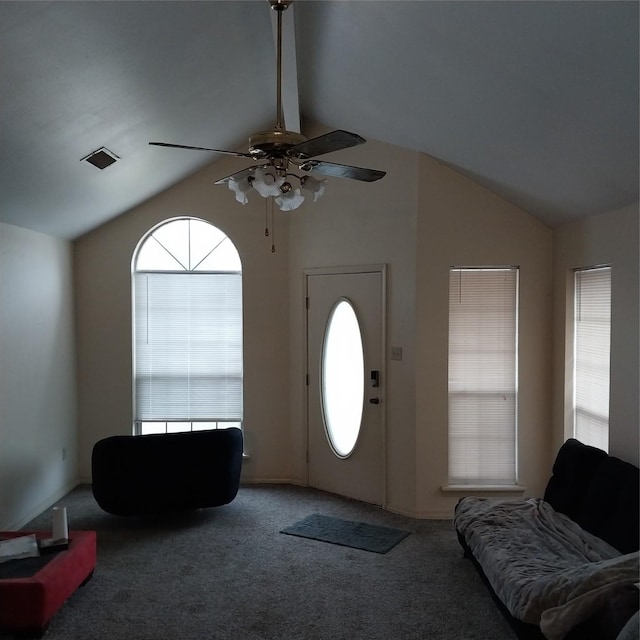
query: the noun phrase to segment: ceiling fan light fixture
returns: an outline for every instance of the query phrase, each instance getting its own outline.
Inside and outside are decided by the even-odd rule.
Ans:
[[[252,190],[252,177],[249,176],[238,180],[234,178],[229,179],[228,184],[230,190],[234,191],[236,201],[244,205],[248,203],[248,198],[247,194]]]
[[[299,208],[306,198],[301,193],[300,189],[296,188],[288,191],[275,198],[275,202],[281,211],[290,211]]]
[[[311,197],[313,197],[313,202],[316,202],[324,194],[326,186],[326,180],[322,179],[320,180],[310,175],[306,175],[301,178],[301,188],[302,192],[307,194]]]
[[[263,197],[278,196],[282,193],[280,188],[285,178],[278,176],[275,168],[272,167],[256,168],[254,174],[254,178],[251,184],[254,189]]]

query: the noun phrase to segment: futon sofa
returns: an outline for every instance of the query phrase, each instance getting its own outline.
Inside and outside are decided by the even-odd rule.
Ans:
[[[95,443],[92,453],[92,492],[99,506],[106,512],[120,516],[138,516],[219,506],[230,503],[237,495],[241,475],[243,443],[242,431],[238,428],[164,434],[110,436]]]
[[[516,499],[462,498],[455,508],[454,525],[466,556],[472,559],[520,639],[575,640],[625,640],[638,637],[639,527],[639,471],[637,467],[570,438],[560,448],[543,498]]]

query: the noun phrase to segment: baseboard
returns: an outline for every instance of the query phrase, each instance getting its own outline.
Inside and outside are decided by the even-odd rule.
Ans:
[[[418,520],[452,520],[452,513],[448,511],[447,512],[441,511],[418,511],[409,509],[388,502],[385,509],[393,513]]]
[[[301,487],[307,487],[309,486],[307,482],[297,479],[290,479],[289,482],[290,484]]]
[[[388,502],[384,509],[390,512],[417,520],[452,520],[453,514],[448,511],[416,511]],[[305,487],[309,484],[298,479],[290,478],[255,477],[241,479],[241,486],[247,486],[263,484],[288,484],[296,486]]]
[[[245,485],[247,486],[251,485],[266,484],[297,484],[296,482],[289,478],[256,477],[252,477],[250,478],[241,478],[241,486]]]
[[[29,515],[16,522],[0,526],[0,530],[11,531],[19,530],[29,522],[41,514],[80,484],[80,480],[77,478],[72,481],[41,502],[30,511]]]

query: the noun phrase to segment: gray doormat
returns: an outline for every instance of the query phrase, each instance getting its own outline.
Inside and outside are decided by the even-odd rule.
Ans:
[[[345,520],[317,514],[313,514],[300,521],[280,531],[285,534],[307,538],[382,554],[386,553],[411,533],[410,532],[382,526]]]

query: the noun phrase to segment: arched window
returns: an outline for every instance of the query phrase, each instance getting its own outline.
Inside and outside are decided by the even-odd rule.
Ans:
[[[135,251],[132,266],[133,312],[134,434],[163,433],[241,426],[243,409],[242,304],[242,281],[241,262],[235,246],[223,232],[207,222],[192,218],[176,218],[160,224],[143,237]]]

